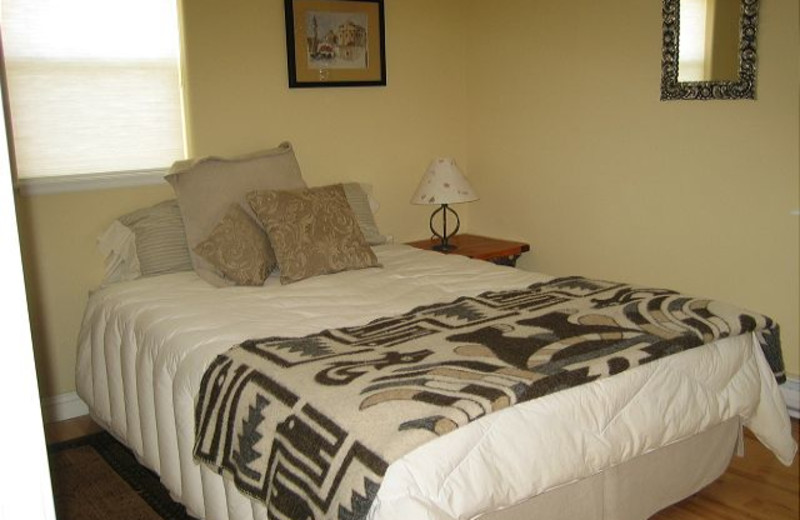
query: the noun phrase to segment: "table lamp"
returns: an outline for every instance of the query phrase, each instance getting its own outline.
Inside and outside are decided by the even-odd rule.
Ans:
[[[458,215],[449,205],[477,200],[478,198],[471,186],[452,158],[437,158],[431,162],[411,200],[411,204],[441,205],[432,214],[430,220],[430,227],[432,234],[440,239],[440,243],[434,246],[434,250],[446,252],[456,249],[455,245],[449,243],[449,239],[459,231],[460,221]],[[438,233],[434,225],[438,214],[442,215],[442,232]],[[455,218],[455,228],[448,233],[448,212]]]

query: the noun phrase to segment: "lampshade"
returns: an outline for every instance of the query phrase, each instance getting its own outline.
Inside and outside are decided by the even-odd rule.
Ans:
[[[474,201],[478,198],[465,176],[461,172],[452,158],[437,158],[431,162],[411,200],[412,204],[450,204]]]

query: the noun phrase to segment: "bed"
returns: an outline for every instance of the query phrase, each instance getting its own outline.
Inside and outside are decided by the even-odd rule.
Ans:
[[[387,472],[381,518],[469,518],[521,504],[538,495],[546,511],[554,511],[540,496],[564,492],[565,485],[589,491],[565,494],[573,509],[554,508],[571,517],[576,507],[597,513],[596,504],[575,505],[575,495],[634,509],[620,518],[642,518],[705,485],[724,471],[744,424],[786,464],[795,456],[788,418],[775,379],[752,335],[731,338],[524,404],[526,415],[498,412],[413,451]],[[173,496],[198,518],[231,519],[265,518],[264,506],[239,493],[229,480],[194,462],[194,404],[204,369],[216,356],[243,340],[274,335],[301,336],[328,328],[358,325],[424,305],[491,290],[514,289],[547,280],[545,276],[455,256],[447,256],[395,244],[375,247],[383,268],[359,270],[314,278],[297,285],[279,286],[277,281],[268,282],[266,289],[239,287],[217,290],[190,271],[113,284],[92,293],[82,327],[77,374],[79,396],[86,401],[95,420],[133,450],[143,465],[158,473]],[[670,454],[665,461],[677,460],[677,491],[666,490],[670,480],[654,477],[662,495],[654,504],[641,496],[641,481],[637,480],[637,505],[608,494],[614,486],[602,480],[608,472],[624,473],[620,466],[645,464],[633,474],[663,475],[671,472],[658,452],[689,444],[697,434],[709,435],[715,448],[722,446],[723,460],[698,469],[683,465],[686,460]],[[536,467],[536,474],[522,482],[510,476],[507,482],[494,482],[495,491],[474,495],[473,491],[489,484],[474,467],[449,477],[451,512],[423,511],[430,506],[411,500],[404,511],[396,502],[418,487],[442,488],[432,461],[438,457],[445,466],[458,459],[495,466],[486,470],[496,478],[499,467],[508,476]],[[648,472],[646,458],[657,460],[658,471]],[[468,457],[477,447],[492,457]],[[703,444],[686,448],[708,455]],[[508,445],[525,446],[526,450],[503,450]],[[485,432],[507,432],[495,438]]]
[[[337,255],[313,256],[314,242],[298,244],[298,226],[309,229],[308,216],[291,214],[302,205],[294,198],[281,208],[281,199],[249,199],[250,205],[263,227],[254,226],[236,201],[255,189],[251,165],[257,161],[263,178],[263,162],[283,161],[281,176],[291,169],[276,188],[274,170],[268,185],[281,194],[304,187],[290,147],[284,145],[267,153],[230,160],[191,161],[173,168],[178,172],[206,169],[200,186],[186,186],[172,178],[178,199],[119,218],[98,242],[108,256],[106,282],[90,294],[78,341],[77,390],[95,420],[133,451],[142,464],[157,473],[175,500],[184,504],[192,516],[212,520],[255,520],[269,518],[343,518],[445,520],[460,519],[589,518],[642,519],[702,488],[723,473],[734,453],[741,450],[742,428],[746,427],[786,465],[797,454],[787,412],[776,382],[779,351],[765,349],[766,330],[742,324],[770,321],[757,315],[733,324],[741,332],[721,334],[681,350],[627,362],[609,354],[606,373],[509,403],[508,395],[482,394],[468,406],[448,396],[455,388],[447,381],[426,395],[436,394],[462,413],[475,403],[489,404],[445,433],[435,429],[449,421],[405,421],[399,429],[392,422],[404,404],[390,399],[370,408],[384,411],[366,422],[365,430],[420,430],[423,441],[383,459],[378,481],[353,485],[345,499],[330,501],[334,488],[311,491],[289,470],[259,489],[242,485],[242,478],[214,465],[205,448],[206,402],[214,367],[236,350],[281,338],[277,348],[301,358],[309,353],[293,339],[350,334],[434,309],[453,331],[472,310],[451,306],[530,297],[529,290],[539,299],[544,287],[583,288],[607,283],[554,277],[390,243],[375,227],[367,189],[351,199],[340,187],[315,192],[326,202],[312,213],[325,214],[333,204],[349,204],[346,212],[366,252],[355,268],[343,268]],[[293,497],[327,494],[325,500],[283,508],[275,493],[289,486]],[[239,429],[228,434],[238,443],[247,435],[262,454],[269,453],[269,438]],[[265,231],[274,250],[279,273],[268,275],[263,254]],[[505,368],[503,373],[480,376],[493,384],[526,371]],[[462,334],[458,341],[469,344],[465,354],[481,356],[487,351]],[[340,401],[338,395],[325,391],[305,404]],[[726,331],[715,316],[703,315],[700,321]],[[345,367],[333,376],[357,378],[362,373]],[[248,237],[244,245],[229,243],[232,231]],[[216,212],[197,227],[196,211]],[[236,268],[226,263],[225,253],[235,250]],[[224,183],[209,187],[208,181],[218,182],[220,166],[224,171]],[[242,169],[245,182],[234,182],[236,168]],[[279,225],[263,213],[278,208],[271,217],[286,220]],[[185,200],[195,187],[202,200]],[[481,330],[509,330],[494,324]],[[301,270],[316,265],[313,277]],[[208,245],[200,260],[193,255]],[[634,293],[617,291],[623,300]]]

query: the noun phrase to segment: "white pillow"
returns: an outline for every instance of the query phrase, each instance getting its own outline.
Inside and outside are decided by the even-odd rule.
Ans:
[[[105,257],[105,272],[102,285],[117,282],[131,280],[141,277],[140,265],[136,253],[135,236],[132,231],[117,220],[115,220],[104,233],[97,237],[97,249]]]

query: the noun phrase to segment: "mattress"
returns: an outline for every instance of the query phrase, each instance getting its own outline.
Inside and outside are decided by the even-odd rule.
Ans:
[[[265,287],[214,288],[190,272],[117,283],[97,289],[90,295],[81,329],[76,373],[78,393],[99,423],[134,451],[141,463],[159,474],[170,493],[198,518],[240,520],[266,518],[265,507],[238,492],[232,483],[194,461],[194,402],[204,370],[216,356],[244,340],[269,336],[302,336],[330,328],[360,325],[380,317],[399,314],[420,306],[492,290],[517,289],[551,277],[452,255],[448,256],[399,245],[376,246],[375,250],[383,268],[344,272],[282,286],[271,276]],[[414,450],[390,466],[368,516],[374,520],[474,518],[593,475],[737,418],[787,465],[797,452],[779,389],[753,334],[727,339],[644,365],[617,375],[496,412]]]

